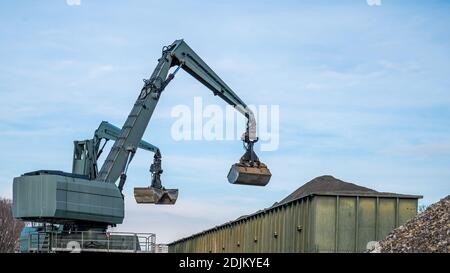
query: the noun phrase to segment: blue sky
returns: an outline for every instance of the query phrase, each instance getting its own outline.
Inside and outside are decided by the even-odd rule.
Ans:
[[[450,3],[446,1],[402,1],[382,0],[380,6],[369,6],[365,0],[345,1],[152,1],[82,1],[80,6],[68,6],[64,0],[52,1],[3,1],[0,5],[0,147],[3,155],[0,160],[0,196],[11,197],[13,177],[36,169],[71,170],[72,140],[90,138],[102,119],[121,127],[142,86],[142,80],[150,75],[161,53],[161,47],[182,37],[248,104],[280,105],[280,145],[277,151],[259,153],[260,158],[269,166],[273,174],[270,184],[264,189],[229,185],[225,178],[229,168],[243,153],[240,141],[173,141],[169,131],[175,120],[170,114],[172,107],[181,104],[192,106],[194,96],[202,96],[205,104],[225,105],[186,73],[180,72],[164,93],[143,138],[162,148],[163,156],[163,182],[167,187],[180,188],[179,200],[174,207],[140,206],[133,203],[132,188],[149,184],[148,168],[153,155],[145,152],[138,153],[129,170],[126,188],[126,219],[120,230],[157,232],[158,241],[167,242],[271,205],[314,177],[326,174],[381,191],[424,195],[423,204],[431,204],[450,193]]]

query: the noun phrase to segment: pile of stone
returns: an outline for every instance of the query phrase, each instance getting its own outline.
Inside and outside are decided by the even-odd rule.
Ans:
[[[430,206],[423,212],[403,225],[394,230],[383,240],[377,243],[371,252],[394,253],[422,253],[429,252],[450,253],[450,195]]]
[[[303,197],[313,193],[325,192],[338,193],[356,193],[375,194],[379,193],[377,191],[348,182],[343,181],[336,178],[330,175],[325,175],[314,178],[313,180],[306,183],[282,200],[276,204],[286,203]]]

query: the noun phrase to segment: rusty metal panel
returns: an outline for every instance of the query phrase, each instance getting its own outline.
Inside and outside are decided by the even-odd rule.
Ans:
[[[295,225],[295,219],[292,214],[293,210],[293,203],[292,203],[287,206],[287,208],[284,221],[285,221],[284,226],[284,230],[285,230],[283,238],[283,241],[285,245],[284,251],[288,253],[290,253],[294,252],[293,250],[295,234],[293,232],[293,228]]]
[[[246,246],[243,252],[250,253],[254,252],[253,245],[254,247],[254,243],[253,238],[255,234],[254,231],[254,225],[255,221],[254,217],[250,217],[252,218],[249,218],[247,223],[246,226],[246,239],[245,237],[246,242]]]
[[[250,243],[251,247],[250,248],[252,253],[254,253],[258,252],[257,249],[257,245],[258,239],[257,241],[258,236],[257,227],[257,217],[259,216],[254,216],[256,217],[253,217],[251,222],[252,226],[252,233]],[[256,238],[256,242],[255,240]]]
[[[235,249],[234,252],[240,252],[240,226],[239,222],[235,224],[235,232],[233,240],[234,248]]]
[[[295,252],[305,252],[306,243],[305,240],[305,231],[306,233],[305,224],[305,220],[304,220],[306,215],[305,210],[306,206],[305,205],[305,201],[303,198],[302,200],[296,203],[296,214],[295,212],[296,218],[296,224],[298,232],[297,235]]]
[[[418,210],[417,204],[417,200],[415,199],[399,199],[399,225],[402,225],[415,216]]]
[[[306,228],[304,220],[305,216],[305,208],[306,208],[304,199],[303,199],[297,203],[297,209],[295,213],[296,217],[297,229],[299,233],[297,233],[298,238],[295,251],[298,252],[306,252],[305,246],[306,248],[305,234]]]
[[[378,239],[386,237],[390,231],[396,227],[396,198],[379,198],[379,205],[377,218],[378,222]]]
[[[279,234],[278,237],[279,244],[278,245],[277,252],[281,252],[285,250],[286,248],[286,246],[284,242],[287,235],[285,232],[285,226],[287,225],[286,220],[286,215],[288,206],[284,206],[286,207],[281,207],[278,222],[278,230]]]
[[[375,241],[376,237],[376,198],[364,197],[359,197],[358,216],[359,219],[358,224],[358,239],[357,250],[363,250],[366,248],[367,242]]]
[[[312,211],[313,209],[311,203],[312,198],[307,198],[306,201],[306,214],[305,223],[307,230],[305,241],[305,252],[313,252],[313,251],[312,247],[314,243],[313,238],[314,240],[313,228],[315,219],[314,215],[315,215]]]
[[[260,221],[260,215],[256,215],[254,219],[254,235],[253,240],[254,244],[253,251],[255,253],[261,252],[260,250],[261,240]]]
[[[218,231],[218,238],[217,249],[217,253],[225,252],[224,251],[224,242],[223,233],[223,229],[221,226]]]
[[[242,245],[242,252],[244,252],[245,253],[250,251],[250,247],[249,243],[251,235],[250,228],[251,228],[251,224],[250,222],[251,218],[250,218],[243,221],[243,225],[242,230],[243,228]]]
[[[337,252],[354,252],[356,247],[356,242],[355,238],[357,222],[356,221],[356,197],[339,197],[338,212],[339,220],[338,224],[337,241]]]
[[[234,225],[230,224],[228,229],[229,229],[228,233],[228,237],[227,244],[228,245],[227,249],[227,253],[230,253],[234,252],[234,248],[233,237],[234,234],[233,233],[234,231],[233,226]]]
[[[278,248],[279,241],[278,236],[279,232],[278,227],[278,219],[280,215],[279,209],[278,208],[274,210],[273,217],[273,224],[272,241],[273,243],[271,252],[276,253]]]
[[[271,213],[270,211],[265,214],[265,221],[264,226],[265,230],[264,235],[264,251],[265,253],[269,253],[270,252],[271,238],[270,233],[271,235],[271,223],[270,225],[271,217]]]
[[[231,253],[236,252],[235,245],[235,226],[236,225],[232,224],[230,226],[229,238],[228,243],[229,244],[228,251],[226,252]]]
[[[272,224],[273,226],[273,230],[271,236],[272,246],[271,251],[272,253],[276,253],[277,251],[279,241],[278,238],[278,219],[280,215],[279,210],[280,209],[276,208],[273,213],[273,220]]]
[[[264,250],[264,226],[263,222],[264,214],[262,214],[257,217],[258,219],[258,236],[257,240],[258,245],[257,249],[259,253],[262,253]]]
[[[283,237],[284,251],[288,253],[292,253],[293,251],[293,241],[296,235],[292,232],[294,224],[294,219],[292,214],[293,210],[293,204],[291,204],[287,206],[284,217],[284,222],[283,229],[284,227]]]
[[[281,247],[281,233],[280,224],[282,216],[283,211],[281,206],[281,208],[278,208],[275,212],[275,222],[274,241],[275,245],[274,252],[279,252],[279,250]]]
[[[315,198],[316,211],[314,217],[314,245],[311,251],[316,252],[334,252],[336,249],[336,224],[337,220],[336,213],[336,202],[337,198],[330,196],[319,196]]]
[[[242,222],[238,222],[237,227],[236,245],[237,249],[236,250],[236,252],[242,252],[242,246],[244,242],[243,241],[243,224]]]

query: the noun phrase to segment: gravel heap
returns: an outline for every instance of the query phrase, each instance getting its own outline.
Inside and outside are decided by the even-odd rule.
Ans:
[[[393,253],[405,252],[412,253],[434,252],[445,253],[450,253],[450,195],[428,207],[426,210],[393,231],[383,240],[377,244],[372,252]]]
[[[330,175],[324,175],[315,178],[312,180],[306,183],[282,200],[276,204],[286,203],[287,202],[298,199],[310,194],[315,193],[321,192],[344,193],[378,193],[377,191],[348,182],[343,181],[334,177]]]

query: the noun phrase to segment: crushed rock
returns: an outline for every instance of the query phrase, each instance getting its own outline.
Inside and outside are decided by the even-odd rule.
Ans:
[[[450,195],[449,195],[438,202],[428,207],[426,210],[407,222],[403,225],[395,229],[384,239],[378,242],[370,252],[375,253],[429,253],[433,252],[442,253],[450,253]]]

